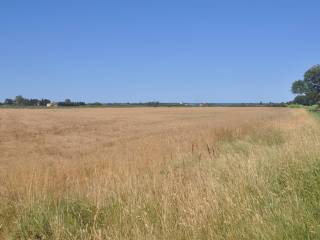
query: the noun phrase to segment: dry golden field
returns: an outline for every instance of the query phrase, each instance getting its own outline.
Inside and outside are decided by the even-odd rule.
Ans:
[[[303,109],[277,108],[216,108],[90,108],[54,109],[0,109],[0,238],[5,239],[315,239],[320,236],[320,192],[320,178],[319,147],[320,133],[318,121]]]

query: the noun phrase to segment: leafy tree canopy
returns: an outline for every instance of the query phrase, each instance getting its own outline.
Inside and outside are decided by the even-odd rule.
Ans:
[[[304,80],[308,86],[318,92],[320,92],[320,64],[319,64],[310,68],[304,75]]]
[[[297,94],[304,94],[308,92],[309,92],[310,89],[308,85],[305,81],[301,80],[296,80],[298,81],[293,82],[292,87],[291,89],[292,93]]]
[[[297,94],[299,94],[298,95],[293,102],[306,105],[310,105],[318,103],[320,99],[320,64],[319,64],[310,68],[310,69],[305,72],[303,80],[298,80],[293,82],[291,89],[292,93]]]

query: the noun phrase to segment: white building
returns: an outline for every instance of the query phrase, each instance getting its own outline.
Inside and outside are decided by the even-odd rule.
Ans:
[[[58,105],[56,103],[52,102],[51,103],[47,103],[47,105],[45,106],[50,107],[56,107]]]

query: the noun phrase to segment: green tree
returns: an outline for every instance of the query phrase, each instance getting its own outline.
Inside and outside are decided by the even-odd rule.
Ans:
[[[13,105],[14,104],[14,100],[12,99],[7,98],[6,100],[5,98],[4,104],[7,105]]]
[[[294,101],[296,103],[306,105],[311,105],[319,102],[320,98],[320,64],[319,64],[312,67],[308,70],[305,72],[303,80],[298,80],[293,82],[291,89],[292,93],[297,94],[298,94]]]
[[[320,64],[314,66],[307,71],[304,76],[304,80],[309,87],[318,93],[320,93]]]
[[[19,95],[15,97],[15,103],[18,105],[24,105],[25,101],[26,100],[22,97],[24,96]]]
[[[298,80],[294,82],[293,81],[292,87],[291,89],[292,93],[297,94],[305,94],[310,91],[310,89],[307,83],[303,80]]]

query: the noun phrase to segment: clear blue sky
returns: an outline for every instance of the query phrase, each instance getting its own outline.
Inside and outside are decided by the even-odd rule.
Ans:
[[[45,97],[55,100],[63,100],[68,97],[74,100],[112,102],[131,102],[155,100],[181,102],[231,102],[286,101],[294,98],[289,89],[292,81],[301,78],[306,69],[320,61],[320,33],[319,28],[320,0],[268,0],[262,1],[216,0],[168,0],[122,1],[94,0],[90,1],[72,0],[36,1],[0,0],[0,100],[20,94],[29,98],[33,97],[40,98]]]

